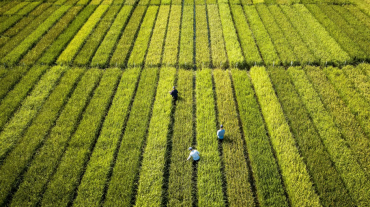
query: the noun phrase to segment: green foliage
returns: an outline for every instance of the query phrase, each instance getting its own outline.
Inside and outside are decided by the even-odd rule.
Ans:
[[[22,2],[16,1],[8,1],[10,2],[6,2],[8,3],[4,5],[0,8],[0,14],[4,15],[3,14],[11,9],[21,3]]]
[[[182,68],[191,68],[193,67],[194,55],[194,37],[193,39],[194,33],[194,10],[193,6],[184,6],[183,8],[183,12],[181,28],[181,33],[179,57],[179,66]]]
[[[41,15],[34,19],[20,32],[19,32],[6,43],[0,50],[0,56],[1,60],[4,57],[15,48],[26,38],[40,25],[55,11],[57,10],[57,7],[50,7],[44,11]]]
[[[102,201],[102,197],[106,186],[107,179],[114,161],[114,156],[117,149],[118,145],[121,140],[121,135],[124,124],[126,123],[130,104],[134,95],[135,88],[137,84],[140,73],[140,68],[132,68],[124,71],[119,85],[111,106],[103,124],[99,138],[98,138],[92,154],[78,189],[76,199],[73,204],[75,206],[99,206]]]
[[[2,100],[13,88],[28,70],[29,68],[30,67],[20,66],[15,66],[17,67],[13,67],[6,69],[7,71],[7,75],[1,79],[0,90],[0,100]],[[0,123],[0,130],[4,124],[1,120]],[[24,77],[24,80],[26,80],[29,78]],[[5,66],[3,69],[5,70]],[[1,115],[0,120],[2,117]],[[1,110],[0,113],[2,112]]]
[[[272,42],[256,10],[255,6],[244,6],[244,10],[248,21],[255,38],[257,44],[261,53],[263,60],[266,65],[278,65],[280,64],[280,60]]]
[[[66,46],[90,16],[93,13],[97,6],[93,5],[88,5],[90,6],[87,6],[76,16],[74,20],[62,34],[58,36],[58,37],[49,47],[42,56],[37,62],[37,63],[42,64],[52,64]]]
[[[313,16],[304,5],[297,4],[293,6],[299,14],[304,20],[307,24],[308,28],[310,28],[310,31],[314,33],[317,38],[317,42],[319,46],[323,47],[324,51],[325,51],[323,55],[322,57],[321,55],[322,60],[326,61],[331,64],[338,65],[350,61],[350,58],[348,54],[344,51],[342,49],[338,44],[329,34],[325,29]]]
[[[370,136],[370,105],[364,98],[356,89],[355,84],[345,76],[344,70],[351,70],[345,68],[354,66],[345,66],[342,70],[338,68],[325,68],[324,71],[330,81],[334,86],[340,95],[343,100],[355,116],[358,121],[369,138]]]
[[[13,65],[18,62],[18,61],[34,44],[40,40],[40,39],[54,24],[57,21],[69,10],[71,6],[61,6],[61,7],[52,14],[51,14],[49,18],[48,18],[26,38],[13,50],[4,57],[0,62],[4,64]]]
[[[148,131],[148,137],[146,142],[146,146],[144,150],[141,170],[140,171],[140,176],[136,202],[135,206],[144,206],[149,204],[155,206],[161,205],[162,201],[162,188],[164,180],[164,170],[168,152],[167,151],[168,133],[170,129],[171,119],[171,113],[173,105],[173,101],[171,95],[169,95],[168,90],[174,85],[176,70],[175,68],[168,68],[161,68],[157,91],[152,111],[152,115]]]
[[[83,111],[89,100],[92,93],[100,79],[102,71],[97,69],[91,69],[87,71],[78,84],[72,95],[69,99],[67,104],[64,108],[54,126],[49,133],[48,137],[47,137],[43,146],[38,150],[23,177],[23,181],[20,185],[18,191],[14,194],[11,206],[23,206],[30,205],[34,206],[41,201],[40,194],[44,191],[46,183],[47,184],[64,152],[69,140],[77,125]]]
[[[109,5],[100,5],[90,17],[84,25],[74,37],[66,48],[59,57],[56,62],[56,63],[61,64],[70,64],[84,42],[100,20],[100,19],[104,14],[109,7]]]
[[[87,66],[99,45],[106,34],[117,14],[121,8],[121,6],[110,6],[104,17],[91,35],[89,37],[86,41],[86,42],[82,48],[79,52],[74,61],[74,64],[79,65],[85,65]]]
[[[117,41],[128,20],[128,18],[133,8],[132,6],[125,6],[127,5],[123,6],[109,30],[104,39],[101,43],[94,56],[91,62],[91,66],[98,66],[102,67],[108,64],[109,58],[113,51]],[[138,6],[138,10],[142,10],[142,8]]]
[[[353,5],[345,5],[347,6],[343,6],[350,11],[352,15],[354,15],[358,19],[364,24],[368,27],[370,28],[370,17],[368,16],[364,13],[357,7]]]
[[[115,160],[115,164],[109,185],[104,206],[128,206],[131,202],[134,191],[135,182],[138,176],[142,150],[144,145],[144,141],[146,137],[149,123],[151,110],[157,84],[159,69],[157,68],[144,68],[140,80],[133,104],[132,105],[129,118],[125,129],[117,156]]]
[[[146,54],[153,28],[156,18],[158,11],[158,6],[149,6],[143,21],[141,25],[141,27],[137,37],[135,41],[135,44],[131,52],[130,57],[128,61],[127,66],[131,67],[136,65],[141,67],[144,63],[144,59]]]
[[[196,56],[195,58],[196,64],[198,68],[209,67],[210,63],[210,57],[208,33],[208,27],[207,22],[206,9],[204,5],[196,5],[195,8],[195,25],[196,35],[195,33],[196,39],[195,38],[196,44]]]
[[[269,138],[267,135],[259,105],[258,105],[252,85],[248,76],[247,72],[235,69],[232,69],[232,76],[235,90],[235,94],[238,105],[239,112],[245,139],[247,146],[248,155],[251,165],[254,179],[256,183],[257,197],[260,206],[287,206],[288,202],[284,192],[284,187],[281,180],[277,163],[274,157]]]
[[[255,205],[250,183],[249,180],[249,176],[250,176],[244,154],[244,145],[239,124],[237,109],[234,100],[229,71],[223,71],[220,69],[215,69],[213,72],[217,102],[218,122],[224,126],[226,132],[222,146],[223,162],[225,166],[225,174],[227,186],[228,204],[231,206],[253,206]]]
[[[25,74],[23,78],[19,82],[12,90],[8,92],[6,97],[2,101],[0,107],[0,129],[2,129],[6,123],[10,119],[13,114],[18,108],[23,100],[39,80],[40,76],[49,68],[46,66],[33,66],[26,74],[27,68],[23,67],[17,68],[10,72],[7,77],[3,79],[4,85],[10,85],[10,83],[16,83],[15,80],[17,77],[19,81],[21,75]]]
[[[354,204],[342,180],[340,175],[335,168],[327,151],[321,140],[319,135],[314,126],[305,107],[295,89],[285,69],[280,67],[269,68],[269,73],[278,97],[286,116],[301,153],[307,166],[307,170],[308,170],[316,187],[316,189],[321,199],[321,203],[325,206],[335,205],[336,206],[353,206]]]
[[[359,206],[367,206],[369,203],[370,183],[367,179],[367,175],[358,163],[354,154],[349,148],[344,140],[342,139],[340,131],[333,121],[333,118],[325,108],[318,95],[302,69],[291,67],[288,71],[293,83],[313,121],[320,136],[336,168],[340,174],[350,194],[357,204]]]
[[[220,17],[218,7],[217,5],[207,5],[208,12],[208,16],[210,35],[212,58],[212,65],[215,67],[226,68],[228,64],[227,61],[225,46],[224,40],[222,32],[222,26]]]
[[[140,27],[140,24],[144,16],[145,12],[148,8],[145,6],[137,6],[130,19],[130,20],[125,28],[124,32],[122,33],[121,38],[118,43],[110,61],[110,65],[113,66],[125,66],[126,62],[126,60],[130,52],[133,45],[134,45],[134,41],[136,34]],[[115,44],[115,41],[110,44]],[[95,56],[99,54],[98,52]],[[93,65],[94,61],[94,59],[92,63]]]
[[[235,25],[239,39],[241,47],[243,50],[246,63],[248,66],[252,66],[257,64],[260,65],[262,64],[262,59],[260,55],[255,41],[251,30],[246,20],[242,6],[238,5],[231,5],[231,8],[234,19]]]
[[[220,4],[219,7],[222,24],[224,38],[228,57],[230,66],[233,67],[242,67],[245,65],[245,61],[240,46],[232,18],[230,10],[230,7],[226,4]],[[214,57],[217,58],[219,57]]]
[[[317,5],[311,4],[307,4],[306,7],[316,18],[325,28],[330,34],[341,46],[350,56],[352,60],[360,59],[365,59],[366,55],[357,44],[344,33],[342,32],[341,28],[329,19],[321,10]]]
[[[315,192],[304,162],[296,146],[296,143],[291,133],[280,104],[277,98],[267,73],[264,67],[252,67],[250,74],[263,115],[270,135],[271,141],[281,172],[282,177],[284,181],[286,192],[289,197],[292,206],[321,206],[318,195]]]
[[[200,153],[200,160],[197,167],[198,206],[225,206],[225,203],[223,199],[221,172],[221,162],[218,149],[218,142],[216,134],[217,128],[216,115],[214,99],[214,95],[211,70],[209,69],[203,69],[198,71],[197,70],[196,91],[196,122],[197,120],[196,128],[197,148]]]
[[[361,68],[361,66],[357,67],[344,67],[343,70],[346,75],[349,79],[355,86],[358,92],[359,93],[363,96],[368,103],[370,103],[370,78],[364,74],[364,73]]]
[[[21,2],[15,6],[3,13],[3,15],[12,15],[16,13],[21,9],[28,5],[31,2],[28,2],[24,1],[26,2]]]
[[[111,100],[114,94],[118,82],[121,75],[121,69],[106,69],[102,78],[89,103],[74,134],[69,141],[68,147],[65,152],[54,175],[50,180],[42,200],[41,205],[46,206],[67,206],[72,201],[74,192],[78,185],[85,166],[90,156],[98,134]]]
[[[0,159],[4,158],[9,151],[13,148],[20,138],[23,132],[29,125],[33,119],[37,114],[43,105],[46,99],[49,95],[66,69],[59,67],[53,67],[45,74],[37,84],[30,94],[22,103],[22,105],[9,121],[4,127],[0,135]],[[5,197],[1,197],[1,201],[4,201]]]
[[[55,121],[74,87],[76,82],[84,71],[81,69],[70,69],[65,73],[60,82],[55,88],[35,119],[20,140],[20,141],[5,159],[1,167],[0,181],[2,188],[0,189],[1,201],[3,201],[14,186],[15,181],[19,179],[19,176],[31,160],[36,149],[41,145],[49,130]]]
[[[163,55],[162,64],[165,65],[175,66],[177,63],[179,47],[180,29],[181,17],[181,13],[182,9],[181,5],[172,5],[171,8],[168,26],[166,38]]]
[[[162,5],[159,9],[159,10],[156,23],[153,32],[148,50],[145,61],[145,65],[148,67],[156,67],[160,66],[161,62],[161,58],[163,49],[164,40],[167,28],[168,19],[170,8],[170,6],[166,5]]]
[[[26,15],[30,13],[32,11],[42,3],[42,1],[35,1],[37,2],[32,2],[25,7],[19,11],[18,10],[17,15]]]
[[[168,206],[191,206],[196,193],[192,191],[192,178],[193,170],[191,162],[186,162],[186,159],[189,155],[188,147],[192,145],[194,137],[194,129],[193,125],[195,120],[193,114],[194,101],[193,98],[194,93],[193,91],[194,75],[193,71],[181,69],[178,70],[177,89],[180,94],[176,106],[174,117],[174,121],[172,141],[172,148],[170,170],[169,174],[168,195]]]
[[[292,50],[290,45],[287,40],[285,36],[275,21],[274,18],[270,12],[265,4],[260,4],[255,6],[266,29],[270,36],[282,63],[284,66],[294,63],[298,63],[299,60],[296,57]]]
[[[29,65],[33,64],[39,59],[42,54],[56,39],[67,27],[71,21],[75,18],[78,13],[82,8],[81,6],[75,6],[70,9],[60,20],[54,27],[50,29],[36,45],[32,50],[28,51],[28,53],[20,60],[20,64],[24,64]]]

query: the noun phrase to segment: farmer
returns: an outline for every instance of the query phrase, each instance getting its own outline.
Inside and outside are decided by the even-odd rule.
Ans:
[[[200,160],[199,153],[199,152],[191,147],[187,148],[191,151],[189,157],[186,159],[189,160],[192,156],[193,160],[193,161],[198,162]]]
[[[173,90],[171,92],[170,90],[170,95],[173,97],[174,101],[177,101],[178,97],[178,92],[175,87],[176,86],[173,86]]]
[[[223,129],[223,125],[221,125],[219,130],[217,132],[217,136],[220,141],[222,141],[224,137],[225,133],[225,130]]]

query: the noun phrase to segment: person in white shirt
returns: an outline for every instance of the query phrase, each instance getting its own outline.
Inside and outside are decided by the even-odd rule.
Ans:
[[[221,125],[219,130],[217,132],[217,136],[220,141],[222,141],[224,137],[225,133],[225,130],[223,129],[223,125]]]
[[[191,150],[189,157],[186,159],[189,160],[192,156],[194,162],[195,160],[196,162],[200,160],[199,152],[191,147],[189,147],[190,152]]]

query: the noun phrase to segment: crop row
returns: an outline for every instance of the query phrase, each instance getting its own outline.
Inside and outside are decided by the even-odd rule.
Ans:
[[[179,96],[179,100],[177,101],[174,115],[174,119],[172,141],[172,149],[169,177],[168,192],[168,206],[190,206],[196,196],[195,192],[192,192],[193,172],[192,163],[184,161],[188,155],[189,156],[187,148],[193,145],[194,121],[193,117],[194,109],[194,90],[193,92],[194,75],[192,71],[188,70],[178,69],[177,88],[180,93]]]
[[[297,91],[301,98],[302,102],[309,113],[324,144],[343,180],[347,187],[350,194],[359,206],[367,206],[369,201],[369,182],[367,182],[367,175],[356,160],[354,154],[347,145],[340,132],[329,113],[325,108],[318,95],[302,69],[292,67],[288,69],[288,73]],[[359,184],[361,179],[365,182]]]
[[[17,144],[16,146],[6,158],[3,163],[0,170],[1,170],[0,182],[2,187],[0,191],[1,198],[1,202],[4,202],[4,199],[13,188],[16,187],[14,184],[31,159],[36,149],[40,146],[59,114],[74,87],[75,83],[83,73],[84,69],[74,69],[66,72],[59,83],[55,88],[35,119]],[[22,156],[18,155],[22,154]]]
[[[285,195],[284,188],[279,172],[278,166],[274,157],[269,138],[266,131],[263,118],[258,104],[249,78],[247,72],[236,69],[232,69],[232,78],[234,85],[235,94],[238,105],[239,114],[247,147],[248,155],[250,161],[254,179],[255,179],[258,202],[262,206],[271,206],[273,205],[286,206],[288,201]]]
[[[79,119],[90,99],[91,95],[99,81],[103,71],[96,69],[91,69],[86,72],[77,85],[74,91],[60,115],[54,126],[50,131],[42,147],[38,150],[23,177],[23,181],[20,185],[16,193],[14,194],[11,206],[16,206],[35,205],[40,202],[42,193],[58,165],[58,163],[62,156],[75,129]]]
[[[354,84],[361,95],[370,103],[370,80],[365,71],[362,70],[365,69],[366,71],[366,66],[365,64],[361,64],[355,68],[353,67],[346,67],[344,71],[347,76]]]
[[[206,10],[206,6],[204,5],[196,5],[195,8],[195,28],[196,44],[195,59],[197,67],[201,68],[205,67],[209,67],[210,63],[210,53],[209,49],[210,49],[208,37],[208,27]]]
[[[299,96],[295,90],[293,85],[285,69],[281,67],[276,68],[269,68],[269,74],[282,107],[286,115],[293,134],[299,147],[300,151],[307,166],[307,169],[316,187],[317,192],[321,199],[321,203],[325,206],[333,204],[338,205],[349,206],[353,205],[352,200],[347,191],[340,175],[334,167],[330,157],[321,141],[320,137],[306,110],[304,105],[301,101]]]
[[[223,162],[225,166],[225,173],[227,188],[228,204],[231,206],[254,206],[254,199],[251,188],[251,184],[249,180],[250,175],[244,153],[245,150],[240,128],[237,110],[234,99],[229,71],[223,71],[219,69],[215,69],[213,72],[217,102],[218,122],[223,125],[227,132],[222,143],[222,148]]]
[[[118,150],[118,154],[115,162],[104,205],[111,206],[126,206],[131,203],[132,200],[135,195],[134,187],[136,182],[137,182],[141,157],[141,152],[145,142],[147,133],[147,129],[149,124],[152,105],[155,95],[159,70],[158,68],[144,68],[140,80],[134,101],[132,105],[129,118]]]
[[[218,6],[216,5],[207,5],[208,18],[209,24],[209,29],[211,45],[212,66],[216,67],[225,68],[228,66],[227,60],[227,56],[225,48],[225,44],[223,35],[222,31],[222,27]]]
[[[294,206],[320,206],[319,196],[315,192],[304,162],[296,147],[296,143],[291,133],[280,104],[276,96],[267,73],[264,67],[253,67],[251,70],[251,77],[256,93],[271,139],[272,146],[275,151],[278,162],[285,185],[287,195],[289,196],[291,204]]]
[[[76,65],[88,65],[91,59],[103,38],[112,24],[117,14],[121,8],[121,6],[110,6],[110,7],[99,24],[94,31],[89,37],[86,41],[86,42],[79,52],[74,61],[75,66]]]
[[[14,87],[27,71],[28,71],[29,67],[22,66],[19,66],[15,67],[11,68],[13,69],[8,69],[4,67],[2,67],[2,70],[5,76],[3,76],[1,80],[0,91],[0,100],[1,100],[7,95],[9,91],[11,91],[13,87]],[[3,124],[0,120],[0,129],[4,123]]]
[[[179,58],[179,66],[182,68],[192,68],[194,63],[193,64],[194,58],[193,60],[194,54],[193,56],[194,50],[194,7],[192,6],[185,6],[184,5],[183,10],[181,29],[180,45]]]
[[[114,21],[107,34],[104,38],[91,61],[91,66],[98,66],[102,67],[108,64],[109,59],[115,48],[114,49],[115,44],[119,37],[123,29],[127,22],[131,12],[133,8],[132,6],[123,6]]]
[[[162,60],[162,64],[168,66],[166,65],[174,66],[177,64],[178,58],[180,31],[180,29],[182,9],[181,5],[172,5],[169,19],[167,32],[166,37],[163,54]]]
[[[121,135],[123,127],[126,123],[132,101],[140,74],[140,68],[132,68],[124,71],[119,84],[111,106],[103,124],[100,135],[97,141],[82,179],[77,192],[77,196],[73,204],[75,206],[83,206],[87,205],[92,206],[99,206],[102,201],[102,197],[105,191],[107,180],[117,152],[117,148],[121,140]]]

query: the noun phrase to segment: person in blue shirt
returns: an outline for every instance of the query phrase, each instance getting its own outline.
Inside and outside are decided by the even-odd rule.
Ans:
[[[223,125],[221,125],[219,130],[217,132],[217,136],[220,141],[222,141],[224,139],[225,131],[223,128]]]
[[[200,159],[199,152],[195,149],[194,149],[191,147],[190,147],[187,149],[191,151],[189,157],[186,159],[188,160],[192,157],[194,162],[198,162]]]
[[[175,87],[176,86],[173,86],[173,90],[171,91],[170,92],[171,97],[172,96],[174,101],[177,101],[178,97],[178,92]]]

